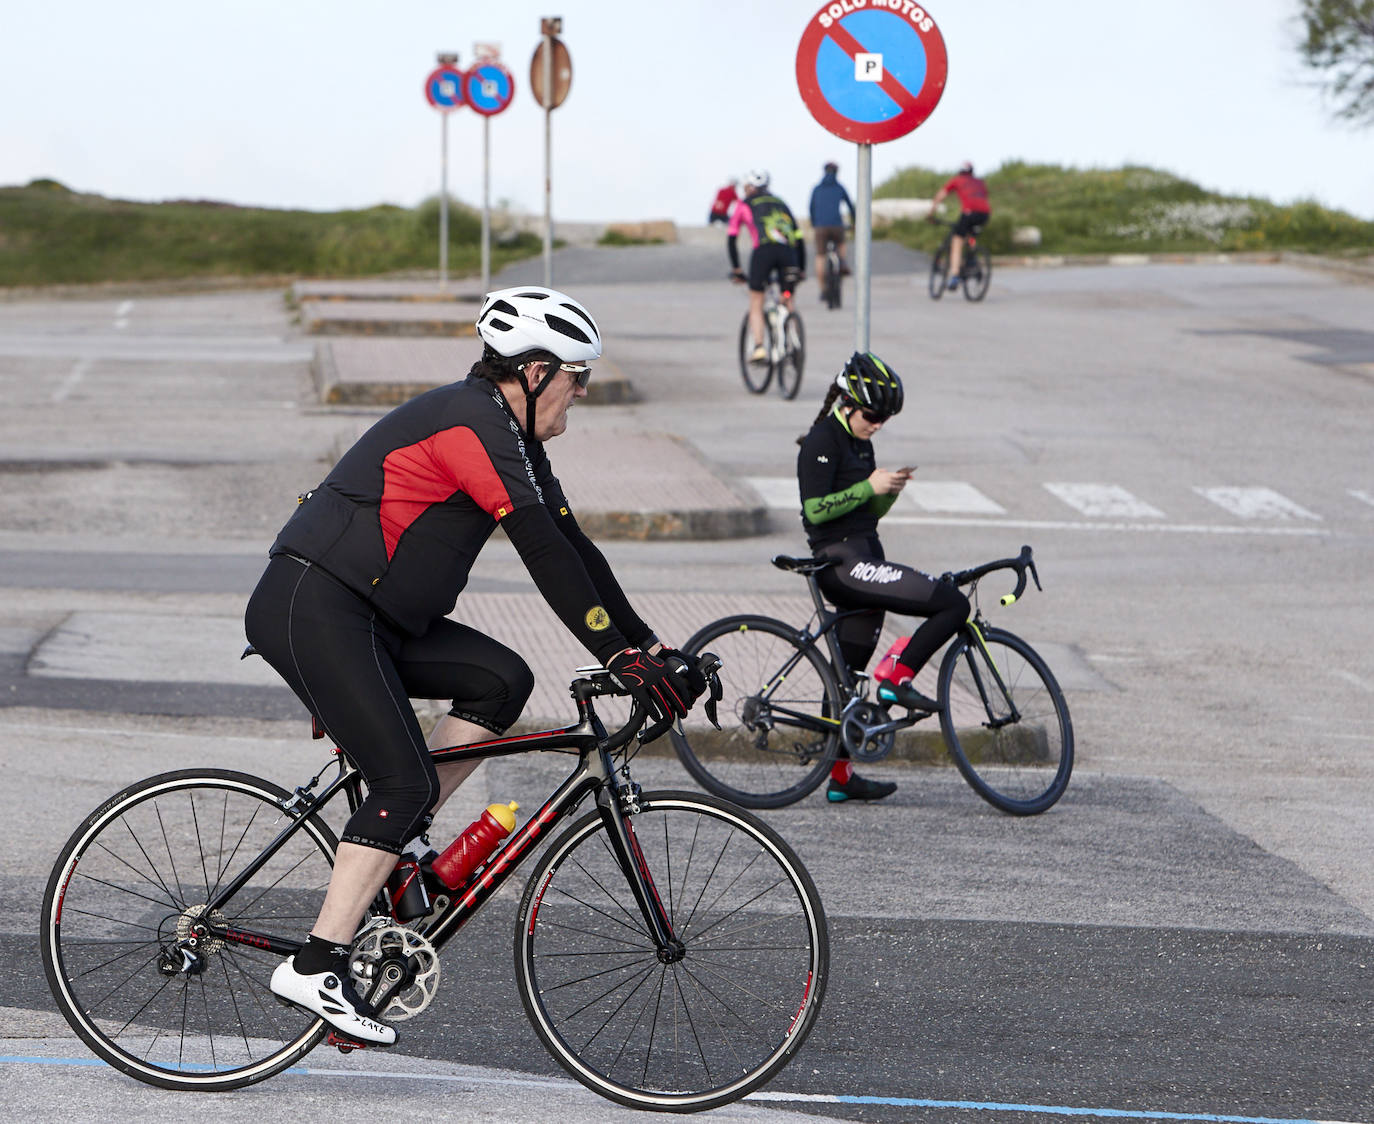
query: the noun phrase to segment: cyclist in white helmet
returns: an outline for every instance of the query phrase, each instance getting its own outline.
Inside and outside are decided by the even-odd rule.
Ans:
[[[756,170],[748,173],[745,180],[745,197],[732,212],[727,232],[727,250],[732,269],[730,276],[736,282],[747,282],[749,290],[749,321],[753,346],[750,361],[759,365],[767,362],[764,344],[764,297],[770,275],[776,272],[780,277],[784,303],[791,309],[793,288],[805,277],[805,243],[793,214],[782,200],[769,192],[769,177],[766,171]],[[741,267],[736,238],[741,226],[748,229],[751,239],[752,251],[747,274]]]
[[[304,494],[270,550],[270,561],[246,609],[246,634],[365,777],[368,796],[344,826],[328,892],[305,948],[277,967],[270,984],[276,995],[314,1012],[354,1040],[389,1046],[397,1036],[354,991],[348,973],[350,946],[362,916],[395,869],[403,848],[432,861],[424,834],[435,812],[474,768],[470,762],[434,768],[409,697],[452,699],[452,707],[430,735],[429,746],[462,745],[503,733],[519,716],[533,688],[533,676],[521,656],[492,638],[449,618],[479,551],[499,522],[544,598],[595,659],[611,669],[654,719],[684,716],[705,686],[694,659],[666,647],[633,609],[601,552],[580,529],[543,446],[566,430],[569,408],[583,396],[602,343],[597,323],[580,303],[552,289],[527,286],[492,292],[483,301],[476,328],[486,346],[465,380],[431,390],[394,409],[369,429],[315,488]]]

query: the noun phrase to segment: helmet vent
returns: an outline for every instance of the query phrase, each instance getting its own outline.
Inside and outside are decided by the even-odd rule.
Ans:
[[[547,323],[550,328],[579,342],[586,343],[591,343],[591,337],[578,326],[563,318],[552,313],[548,313],[545,318]]]

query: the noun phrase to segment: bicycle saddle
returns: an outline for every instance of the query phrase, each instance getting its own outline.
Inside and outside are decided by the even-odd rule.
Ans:
[[[806,558],[800,558],[781,555],[772,557],[772,564],[777,568],[803,574],[813,574],[834,565],[834,559]]]

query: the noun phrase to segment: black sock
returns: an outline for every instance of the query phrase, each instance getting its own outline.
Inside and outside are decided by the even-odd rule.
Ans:
[[[295,970],[301,974],[312,975],[327,971],[333,972],[346,979],[348,974],[350,950],[350,945],[323,939],[311,934],[304,948],[294,956]]]

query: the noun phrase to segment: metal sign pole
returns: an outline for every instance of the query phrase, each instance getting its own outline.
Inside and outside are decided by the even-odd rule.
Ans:
[[[439,253],[440,265],[439,287],[442,291],[447,288],[448,272],[449,226],[448,217],[447,156],[448,113],[441,113],[441,180]]]
[[[490,116],[483,116],[483,192],[481,278],[483,295],[490,290]]]
[[[545,104],[545,208],[543,237],[544,281],[545,287],[552,287],[553,282],[552,259],[551,176],[551,119],[554,100],[553,69],[554,39],[549,21],[544,21],[543,100]]]
[[[856,338],[856,351],[863,352],[870,351],[870,310],[872,162],[872,145],[868,143],[858,143],[857,200],[855,220]]]

